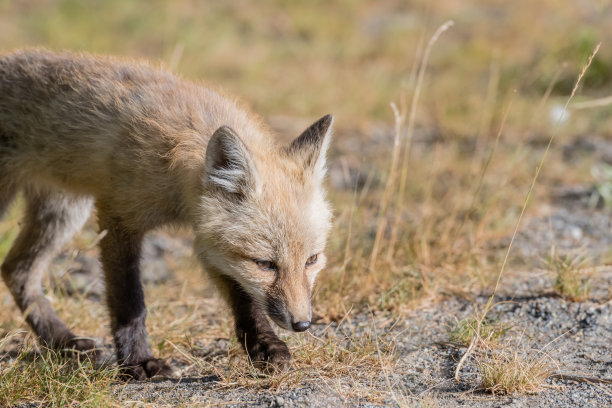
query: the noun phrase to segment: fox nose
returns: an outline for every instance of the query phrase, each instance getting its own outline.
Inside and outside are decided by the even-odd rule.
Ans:
[[[293,330],[297,332],[302,332],[306,330],[310,327],[310,321],[301,321],[299,322],[293,322],[292,325]]]

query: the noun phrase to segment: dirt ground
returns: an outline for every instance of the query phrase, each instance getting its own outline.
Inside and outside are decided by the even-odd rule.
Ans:
[[[548,379],[543,390],[535,395],[507,396],[493,396],[474,388],[471,381],[476,375],[476,368],[468,362],[462,373],[462,382],[456,383],[453,378],[456,363],[465,350],[443,345],[447,338],[448,312],[461,316],[471,312],[471,303],[457,299],[450,299],[442,303],[421,308],[401,321],[392,323],[382,317],[371,319],[364,315],[359,315],[341,327],[334,327],[340,337],[344,331],[355,331],[359,336],[359,324],[376,325],[385,331],[385,326],[393,326],[388,333],[396,339],[397,351],[396,364],[391,373],[381,372],[377,378],[364,378],[357,385],[352,378],[337,378],[325,381],[308,381],[285,390],[244,389],[222,385],[215,376],[193,377],[187,374],[181,379],[139,383],[117,386],[117,396],[125,401],[153,401],[157,404],[170,404],[183,402],[233,406],[308,406],[316,407],[339,406],[393,406],[406,403],[410,406],[456,406],[493,407],[505,406],[524,407],[547,407],[608,406],[612,405],[612,389],[610,385],[559,379]],[[513,336],[527,336],[532,344],[543,344],[542,351],[558,364],[554,369],[559,373],[604,378],[610,378],[612,374],[612,362],[609,351],[612,306],[591,301],[577,304],[545,296],[527,296],[494,309],[499,318],[512,323],[514,330]],[[210,351],[210,355],[227,355],[228,341],[218,341]],[[361,396],[347,397],[351,388],[359,389]],[[608,270],[605,281],[608,285],[612,277],[612,270]],[[312,331],[316,334],[324,328],[316,324]],[[224,357],[215,361],[223,365]],[[377,400],[372,400],[370,395],[377,395]],[[509,296],[499,300],[512,300]]]

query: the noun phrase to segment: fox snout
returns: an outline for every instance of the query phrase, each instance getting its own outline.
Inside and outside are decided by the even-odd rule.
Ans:
[[[279,326],[287,330],[298,332],[306,331],[311,326],[311,306],[310,297],[308,296],[306,301],[304,301],[297,303],[292,303],[291,308],[286,300],[286,296],[273,296],[268,297],[267,305],[268,309],[268,314],[273,321]]]

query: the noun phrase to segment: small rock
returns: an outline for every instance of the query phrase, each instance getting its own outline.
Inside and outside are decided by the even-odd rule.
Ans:
[[[569,229],[569,234],[573,239],[577,241],[581,239],[583,236],[583,232],[581,228],[576,226],[571,226]]]

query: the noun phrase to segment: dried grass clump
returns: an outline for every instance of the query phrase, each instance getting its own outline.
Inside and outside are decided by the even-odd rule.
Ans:
[[[487,391],[496,395],[504,395],[517,393],[522,394],[536,393],[541,390],[545,382],[553,373],[553,365],[549,357],[543,354],[539,354],[535,356],[531,353],[523,354],[507,348],[500,349],[491,349],[479,359],[478,366],[481,377],[481,386]]]
[[[92,362],[87,359],[82,359],[64,357],[53,351],[44,348],[38,353],[31,344],[13,358],[5,355],[0,362],[0,406],[14,406],[20,404],[34,404],[49,407],[79,407],[120,406],[111,399],[110,386],[115,379],[117,372],[116,368],[95,368]],[[0,343],[0,350],[11,337],[7,336]]]
[[[590,292],[590,286],[589,277],[584,274],[584,268],[586,261],[584,257],[580,256],[574,256],[570,254],[562,256],[553,248],[551,255],[547,261],[548,268],[555,273],[556,277],[553,287],[556,293],[569,300],[575,302],[587,300]]]

